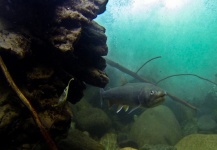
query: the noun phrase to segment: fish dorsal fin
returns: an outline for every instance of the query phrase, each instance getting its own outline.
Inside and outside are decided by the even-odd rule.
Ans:
[[[129,109],[129,106],[128,105],[124,105],[123,108],[126,113]]]
[[[119,113],[123,107],[123,105],[118,105],[118,107],[116,113]]]
[[[134,111],[140,107],[141,105],[142,104],[139,105],[131,110],[128,114],[132,113]]]

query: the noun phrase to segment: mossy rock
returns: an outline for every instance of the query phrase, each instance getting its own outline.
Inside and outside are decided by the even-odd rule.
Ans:
[[[160,106],[148,109],[139,116],[138,118],[132,125],[130,133],[132,139],[138,143],[139,147],[141,147],[145,144],[155,145],[158,144],[171,145],[175,145],[181,138],[182,137],[181,128],[175,116],[172,112],[168,107],[161,105],[163,106]]]
[[[138,150],[177,150],[174,146],[164,145],[161,144],[153,145],[146,144],[141,148]]]
[[[87,131],[92,135],[100,137],[108,131],[109,128],[110,130],[111,125],[111,121],[105,112],[98,108],[85,108],[87,109],[83,109],[76,114],[75,119],[77,128],[78,128],[84,131]]]
[[[178,150],[216,150],[217,148],[217,134],[191,134],[193,135],[189,135],[180,140],[175,146],[177,149]]]
[[[103,146],[80,131],[76,129],[71,129],[69,133],[67,138],[59,141],[57,145],[58,145],[59,150],[105,150],[105,148]]]
[[[122,148],[119,150],[137,150],[137,149],[129,147],[124,147],[126,148]]]
[[[117,143],[117,135],[113,133],[108,133],[104,135],[100,140],[100,144],[102,144],[105,148],[105,150],[119,150]]]

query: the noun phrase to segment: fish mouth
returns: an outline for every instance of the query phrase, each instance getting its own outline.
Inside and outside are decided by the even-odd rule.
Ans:
[[[160,97],[156,99],[155,99],[151,105],[150,106],[150,107],[154,107],[159,105],[165,101],[165,97]]]
[[[168,94],[165,92],[159,92],[156,96],[151,102],[149,105],[150,108],[153,107],[157,106],[164,102],[165,100],[165,96]]]

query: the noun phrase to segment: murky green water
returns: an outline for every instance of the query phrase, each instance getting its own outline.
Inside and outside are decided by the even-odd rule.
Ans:
[[[202,76],[211,80],[215,80],[217,61],[216,57],[217,53],[217,2],[214,0],[133,0],[123,1],[109,0],[107,7],[107,11],[101,15],[97,17],[97,21],[107,29],[109,52],[108,57],[134,71],[142,65],[147,60],[156,56],[162,56],[162,58],[153,61],[146,65],[140,72],[141,76],[150,76],[156,81],[168,75],[182,73],[193,73]],[[211,84],[194,77],[185,76],[187,77],[175,77],[167,80],[161,83],[160,86],[164,87],[169,91],[190,100],[196,97],[199,100],[204,98],[204,96],[212,85]]]
[[[162,58],[151,61],[142,68],[139,75],[155,82],[169,75],[185,73],[190,74],[194,74],[212,81],[216,82],[217,67],[217,1],[213,0],[132,0],[122,1],[110,0],[107,6],[107,11],[99,16],[95,19],[107,30],[109,53],[107,57],[135,72],[142,64],[148,60],[157,56]],[[171,101],[168,97],[164,104],[170,108],[178,121],[179,126],[176,126],[176,121],[173,122],[172,115],[165,109],[160,106],[145,111],[137,116],[134,116],[134,121],[130,128],[130,134],[141,148],[142,144],[150,142],[152,146],[157,146],[158,144],[165,143],[160,137],[168,137],[165,144],[173,145],[179,141],[176,147],[178,150],[207,149],[215,150],[217,145],[209,143],[213,140],[204,141],[203,138],[216,138],[217,124],[217,110],[215,106],[217,105],[217,89],[215,85],[203,79],[200,79],[194,76],[178,76],[162,81],[158,86],[197,107],[200,111],[194,112],[188,108]],[[118,70],[108,66],[106,70],[111,79],[109,87],[119,86],[127,79],[130,83],[136,80]],[[159,146],[151,149],[162,149],[163,147]],[[195,133],[201,133],[204,135],[191,135]],[[119,118],[124,118],[123,114],[119,114]],[[166,133],[174,133],[174,135],[169,135]],[[189,135],[185,140],[180,140]],[[172,142],[171,139],[178,139]],[[152,132],[146,132],[146,129]],[[143,141],[140,139],[147,139]]]

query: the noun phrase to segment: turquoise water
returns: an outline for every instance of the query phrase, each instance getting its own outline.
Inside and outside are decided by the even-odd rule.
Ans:
[[[109,58],[117,62],[134,71],[136,71],[143,63],[151,58],[158,56],[162,56],[162,59],[157,59],[147,64],[139,73],[142,76],[153,78],[156,81],[166,76],[181,73],[193,73],[211,80],[215,81],[215,75],[217,72],[217,20],[217,1],[213,0],[131,0],[125,1],[109,0],[106,12],[97,17],[96,21],[105,27],[108,38],[107,45],[108,43],[109,51],[108,58]],[[189,101],[195,98],[199,100],[203,99],[206,94],[213,85],[207,82],[194,77],[187,76],[169,78],[158,85],[163,87],[167,90]],[[117,79],[111,78],[111,80],[119,80]]]

